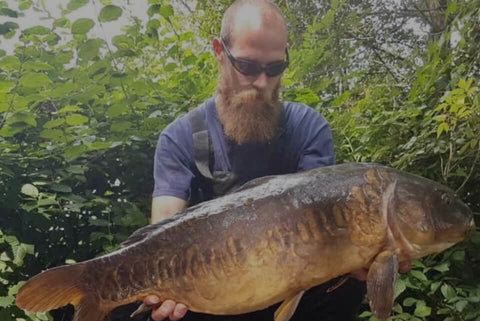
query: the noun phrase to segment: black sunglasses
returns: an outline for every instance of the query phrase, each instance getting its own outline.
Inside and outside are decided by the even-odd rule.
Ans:
[[[257,62],[245,59],[234,58],[225,44],[223,38],[220,38],[224,49],[227,56],[232,65],[237,71],[246,76],[257,76],[263,72],[265,72],[268,77],[274,77],[280,75],[288,67],[289,63],[289,59],[288,48],[285,49],[286,55],[286,60],[274,62],[264,65]]]

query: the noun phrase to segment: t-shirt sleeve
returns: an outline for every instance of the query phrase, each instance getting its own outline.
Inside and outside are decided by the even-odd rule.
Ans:
[[[188,122],[183,119],[178,119],[166,128],[159,137],[155,152],[154,161],[154,186],[153,197],[160,196],[174,196],[186,200],[188,199],[189,195],[191,181],[194,176],[193,169],[193,143],[191,137],[191,129]]]
[[[333,165],[335,161],[333,142],[332,134],[328,123],[318,112],[308,107],[299,124],[297,128],[302,141],[297,171],[301,171],[319,167]]]

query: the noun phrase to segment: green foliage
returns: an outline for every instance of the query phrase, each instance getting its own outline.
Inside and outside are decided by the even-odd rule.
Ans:
[[[106,40],[87,36],[88,32],[101,22],[113,21],[123,13],[108,3],[100,13],[98,20],[79,18],[71,23],[66,17],[57,17],[51,27],[37,26],[22,30],[16,49],[0,58],[0,216],[1,235],[12,239],[11,243],[0,242],[1,263],[0,276],[0,320],[48,320],[46,315],[27,315],[14,306],[14,297],[19,283],[46,268],[61,265],[68,261],[80,261],[114,250],[136,229],[147,224],[152,186],[153,151],[160,131],[179,114],[198,104],[213,93],[215,67],[213,57],[203,53],[191,32],[180,32],[178,27],[180,23],[169,8],[152,15],[152,20],[169,18],[170,24],[157,24],[157,32],[167,36],[160,39],[151,34],[143,34],[138,20],[113,40],[114,48],[109,47]],[[70,34],[66,42],[46,44],[44,40],[55,35],[59,27]],[[74,10],[87,2],[71,0],[67,9]],[[33,4],[39,12],[44,9]]]
[[[119,7],[112,5],[107,5],[101,9],[99,16],[99,21],[102,22],[113,21],[118,19],[122,14],[122,9]]]
[[[83,260],[114,250],[134,230],[147,223],[152,185],[153,152],[158,135],[167,124],[214,93],[217,68],[208,43],[219,34],[221,14],[231,1],[221,0],[198,2],[195,8],[173,2],[150,0],[145,8],[145,21],[131,15],[131,11],[108,0],[97,2],[97,14],[70,20],[70,13],[87,5],[89,0],[69,0],[60,17],[53,17],[39,2],[24,0],[15,3],[0,1],[0,41],[15,39],[15,47],[0,51],[0,219],[0,320],[49,320],[49,315],[28,315],[14,306],[14,295],[24,280],[46,268]],[[478,1],[449,1],[422,18],[423,7],[437,2],[419,2],[408,11],[371,1],[318,1],[278,1],[290,24],[291,66],[285,73],[283,99],[306,103],[317,109],[329,120],[334,134],[337,162],[372,161],[386,164],[431,178],[456,189],[475,212],[480,212],[480,94],[479,89],[480,33]],[[479,320],[480,280],[480,237],[478,232],[470,240],[437,256],[415,263],[412,273],[402,276],[397,285],[397,298],[393,320]],[[435,31],[432,36],[417,36],[402,27],[405,14]],[[94,31],[121,18],[130,22],[112,40]],[[19,17],[38,11],[48,17],[51,24],[26,27],[20,25]],[[374,320],[366,306],[359,320]]]

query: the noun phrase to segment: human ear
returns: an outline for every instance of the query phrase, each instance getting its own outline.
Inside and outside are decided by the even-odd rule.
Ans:
[[[218,62],[221,64],[222,64],[224,59],[224,55],[222,55],[223,50],[223,46],[219,38],[214,38],[213,43],[213,48],[214,54],[216,58],[217,62]]]

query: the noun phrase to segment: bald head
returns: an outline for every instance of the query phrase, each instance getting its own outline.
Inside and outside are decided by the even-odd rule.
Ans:
[[[287,29],[284,17],[277,5],[270,1],[266,0],[236,0],[226,11],[222,21],[221,32],[221,36],[224,40],[227,46],[232,46],[236,34],[247,31],[255,31],[264,28],[272,28],[277,30],[279,34],[283,34],[286,41],[287,33]]]

